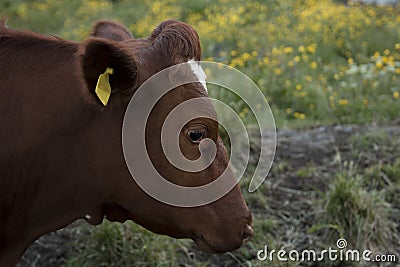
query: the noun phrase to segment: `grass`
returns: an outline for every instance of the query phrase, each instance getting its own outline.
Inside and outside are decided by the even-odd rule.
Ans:
[[[400,189],[400,158],[397,158],[393,164],[385,164],[381,163],[375,164],[371,166],[365,170],[365,174],[363,182],[369,188],[375,188],[383,192],[385,200],[397,211],[397,214],[400,213],[400,201],[399,197]]]
[[[373,131],[359,134],[352,136],[349,140],[353,145],[353,146],[356,150],[363,151],[370,149],[377,149],[378,144],[381,145],[388,147],[394,145],[395,141],[391,139],[387,133],[385,131],[381,130],[375,130]]]
[[[317,168],[314,166],[305,166],[297,171],[297,174],[299,178],[307,178],[314,177],[316,174]]]
[[[367,191],[362,184],[362,177],[345,174],[339,174],[333,182],[329,190],[322,196],[321,213],[321,220],[314,228],[323,228],[321,236],[329,244],[335,244],[336,240],[340,238],[346,238],[350,248],[362,251],[368,249],[377,252],[390,251],[396,243],[394,242],[400,237],[394,238],[396,230],[396,224],[391,220],[390,215],[392,211],[389,203],[385,201],[384,193],[374,190]]]
[[[90,235],[84,235],[84,238],[74,241],[74,252],[65,266],[129,266],[134,262],[136,266],[173,266],[178,265],[180,259],[186,257],[185,253],[185,241],[177,240],[163,236],[153,234],[143,228],[132,222],[126,222],[123,224],[112,223],[108,221],[104,221],[100,226],[88,229]]]
[[[337,174],[330,186],[327,192],[322,193],[321,198],[315,201],[319,209],[317,212],[317,222],[310,228],[309,232],[318,236],[326,248],[329,243],[331,247],[336,248],[336,241],[340,238],[346,239],[347,243],[347,249],[360,251],[371,250],[373,255],[382,254],[392,254],[399,258],[398,243],[400,239],[400,234],[398,230],[398,218],[400,215],[398,196],[400,191],[398,181],[394,181],[390,186],[386,184],[382,186],[381,181],[377,182],[376,180],[381,180],[380,176],[382,169],[386,169],[394,170],[396,174],[400,172],[396,162],[394,165],[375,165],[369,169],[362,171],[352,164],[348,164],[348,169]],[[324,266],[331,266],[336,264],[331,262],[326,262]],[[356,267],[358,263],[347,263]]]

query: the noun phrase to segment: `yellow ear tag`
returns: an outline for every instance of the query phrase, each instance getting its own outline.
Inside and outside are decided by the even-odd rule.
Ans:
[[[111,88],[109,80],[109,75],[114,73],[114,70],[111,68],[107,68],[105,72],[99,76],[95,90],[95,92],[98,97],[104,106],[106,106],[108,102],[109,98],[111,94]]]

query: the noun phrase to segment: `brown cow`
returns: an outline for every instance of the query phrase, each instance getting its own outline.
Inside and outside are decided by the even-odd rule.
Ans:
[[[201,249],[211,253],[235,250],[252,236],[250,212],[237,185],[222,198],[210,204],[189,208],[176,207],[161,203],[148,195],[134,182],[125,163],[121,143],[121,128],[126,108],[136,89],[153,74],[170,66],[191,60],[200,60],[201,50],[197,33],[188,24],[170,20],[160,24],[148,38],[134,39],[126,28],[116,23],[105,21],[96,23],[91,37],[81,43],[77,43],[24,31],[18,31],[6,28],[4,22],[0,22],[0,242],[0,266],[10,266],[17,263],[24,250],[37,238],[47,232],[62,228],[77,219],[86,217],[91,224],[100,224],[105,216],[108,220],[121,222],[132,220],[154,232],[177,238],[192,238]],[[215,142],[217,149],[216,159],[209,167],[198,173],[180,171],[169,164],[162,152],[159,135],[163,120],[173,107],[188,99],[207,96],[205,89],[198,81],[178,87],[167,94],[156,106],[149,118],[151,122],[146,131],[150,156],[155,163],[155,167],[174,183],[189,186],[203,185],[215,179],[227,166],[228,160],[225,148],[218,134],[218,123],[209,119],[199,119],[190,127],[196,134],[181,131],[182,153],[189,158],[199,156],[198,141],[206,135]],[[107,106],[103,106],[94,93],[97,80],[107,67],[114,68],[114,74],[109,76],[112,92]]]

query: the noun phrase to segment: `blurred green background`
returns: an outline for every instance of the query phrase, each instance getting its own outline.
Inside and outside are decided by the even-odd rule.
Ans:
[[[259,86],[271,106],[278,128],[301,128],[341,124],[369,125],[373,123],[388,125],[399,121],[400,105],[400,5],[370,5],[349,1],[311,0],[252,0],[248,1],[232,0],[201,1],[187,0],[140,1],[134,0],[71,0],[67,1],[49,0],[0,0],[0,14],[7,19],[7,27],[31,30],[78,41],[84,40],[97,19],[109,19],[118,21],[126,25],[136,38],[145,37],[164,19],[178,19],[190,23],[200,34],[204,60],[225,63],[244,72]],[[399,251],[399,211],[400,179],[399,142],[383,131],[357,134],[347,141],[352,144],[352,154],[345,160],[337,150],[337,169],[322,170],[320,166],[308,165],[295,168],[288,158],[274,163],[272,176],[288,175],[294,179],[312,179],[320,175],[327,186],[315,189],[314,194],[297,201],[304,204],[312,221],[299,233],[294,231],[303,221],[290,220],[269,205],[270,186],[251,194],[244,194],[254,213],[255,238],[237,252],[211,257],[195,250],[192,243],[155,235],[132,223],[116,224],[107,222],[97,227],[80,226],[84,235],[69,244],[74,248],[66,262],[67,266],[210,266],[260,266],[265,264],[256,260],[255,253],[267,243],[276,249],[289,244],[304,248],[332,244],[338,237],[345,236],[355,248],[374,248],[378,251]],[[235,96],[224,90],[210,90],[210,95],[229,103],[246,122],[252,124],[252,115],[247,107]],[[386,149],[383,156],[389,159],[370,161],[367,167],[358,166],[359,154],[370,155],[376,153],[376,146]],[[272,266],[297,266],[298,263],[281,263]],[[383,177],[387,177],[391,183],[381,183]],[[305,234],[312,244],[301,239]]]
[[[273,110],[278,126],[303,126],[332,123],[346,123],[387,122],[398,117],[400,98],[400,8],[391,5],[381,6],[354,4],[344,5],[334,1],[302,1],[298,0],[242,1],[235,0],[201,1],[186,0],[138,1],[111,0],[107,1],[82,1],[74,0],[66,1],[46,0],[40,1],[0,0],[0,11],[7,19],[7,25],[11,27],[27,29],[47,34],[52,34],[78,41],[86,38],[95,20],[102,19],[112,19],[125,24],[137,38],[148,36],[161,21],[172,18],[182,20],[191,24],[199,32],[203,50],[203,59],[226,63],[241,70],[253,79],[263,91]],[[213,96],[227,99],[225,95]],[[236,109],[245,109],[240,104]],[[240,114],[245,118],[246,110]],[[232,96],[232,102],[238,101]]]

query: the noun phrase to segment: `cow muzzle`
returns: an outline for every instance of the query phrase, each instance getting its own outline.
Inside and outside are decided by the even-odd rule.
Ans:
[[[205,252],[210,253],[222,253],[232,251],[237,249],[241,246],[248,242],[252,237],[254,233],[253,229],[252,229],[251,225],[246,223],[241,229],[234,234],[232,232],[229,234],[226,233],[218,238],[208,237],[201,234],[197,234],[193,239],[197,245],[199,249]],[[231,236],[231,239],[226,237]]]
[[[246,225],[243,230],[242,236],[243,242],[243,244],[249,241],[252,237],[254,233],[254,232],[251,226],[247,224]]]

